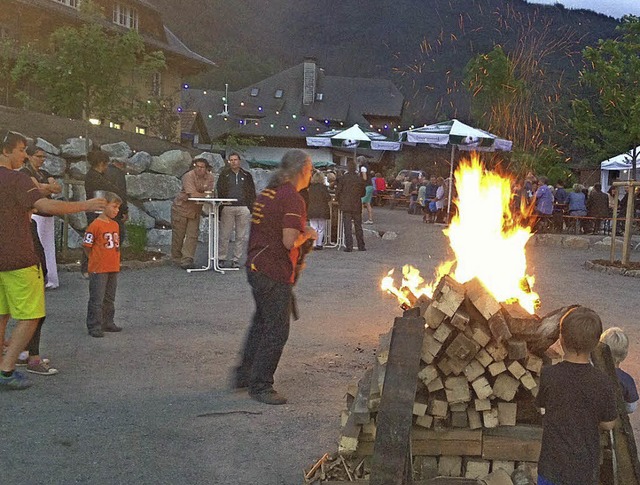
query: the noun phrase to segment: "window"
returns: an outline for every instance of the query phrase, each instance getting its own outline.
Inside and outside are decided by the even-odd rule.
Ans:
[[[133,30],[138,30],[138,12],[135,8],[117,3],[113,7],[113,15],[112,19],[114,23]]]
[[[283,90],[281,89],[277,89],[275,92],[274,97],[278,99],[282,98],[283,96]]]
[[[123,128],[123,124],[120,122],[116,122],[110,121],[109,123],[109,127],[115,129],[121,130]]]
[[[257,97],[259,93],[259,88],[252,88],[250,94],[253,97]]]
[[[89,118],[89,123],[93,125],[98,126],[102,124],[102,120],[101,120],[97,118]]]
[[[318,101],[322,101],[323,99],[323,93],[317,93],[315,97],[315,100]]]
[[[57,2],[73,8],[78,9],[79,7],[80,0],[53,0]]]
[[[151,95],[154,96],[158,97],[162,96],[162,77],[160,72],[157,72],[152,75],[151,88]]]
[[[146,135],[147,133],[147,127],[140,126],[136,126],[135,129],[135,133],[143,135]]]

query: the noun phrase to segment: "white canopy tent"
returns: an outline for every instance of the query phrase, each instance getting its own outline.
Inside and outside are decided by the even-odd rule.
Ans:
[[[618,181],[631,180],[632,170],[632,156],[633,150],[629,151],[618,155],[604,161],[600,163],[601,175],[601,182],[603,192],[608,192],[611,182],[611,171],[619,171]],[[636,149],[636,153],[640,153],[640,145]],[[636,173],[638,173],[638,167],[636,167]]]

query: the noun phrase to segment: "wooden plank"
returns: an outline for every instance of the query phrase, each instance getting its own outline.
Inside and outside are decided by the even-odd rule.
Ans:
[[[423,416],[418,416],[416,419],[416,425],[426,428],[431,428],[431,427],[433,423],[433,416],[429,415],[421,415]]]
[[[453,331],[453,327],[444,322],[433,332],[433,338],[438,341],[444,344],[449,337]]]
[[[395,318],[385,376],[384,388],[377,416],[377,430],[371,467],[370,485],[399,485],[404,483],[407,473],[410,456],[412,417],[412,413],[417,383],[416,376],[419,370],[421,348],[425,331],[425,319],[420,317]]]
[[[494,314],[488,322],[489,329],[494,339],[498,342],[506,341],[512,338],[512,333],[509,328],[503,312],[499,311]]]
[[[484,428],[496,428],[499,424],[499,417],[497,408],[493,408],[482,412],[483,424]]]
[[[432,305],[444,313],[449,317],[452,317],[458,310],[465,298],[465,292],[464,285],[457,282],[451,277],[447,275],[440,279],[440,281],[434,293],[434,300]]]
[[[427,390],[431,393],[433,393],[439,390],[444,389],[444,384],[441,378],[437,376],[437,378],[430,382],[427,386]]]
[[[525,361],[525,368],[531,372],[539,375],[541,371],[543,364],[543,359],[534,354],[529,353]]]
[[[480,483],[483,485],[513,485],[514,483],[511,478],[510,473],[501,468],[499,468],[488,475],[485,476],[480,479]],[[534,483],[532,482],[526,482],[529,483]]]
[[[494,377],[504,372],[506,372],[507,369],[505,364],[504,361],[498,361],[500,362],[495,362],[489,365],[487,369],[491,375],[493,377]]]
[[[616,403],[618,411],[618,420],[613,432],[614,436],[615,450],[617,465],[618,483],[623,484],[638,485],[640,482],[640,466],[636,444],[633,432],[622,394],[622,390],[619,381],[615,372],[615,368],[609,347],[605,344],[601,344],[592,352],[591,356],[594,366],[606,374],[610,379],[615,388],[616,396]]]
[[[515,379],[520,379],[527,371],[517,360],[512,362],[507,366],[507,370],[512,374]]]
[[[378,348],[376,353],[376,357],[379,364],[383,365],[387,362],[388,356],[391,337],[391,330],[385,333],[379,335]]]
[[[482,364],[485,368],[493,362],[493,359],[489,353],[483,348],[481,348],[478,352],[475,357],[476,360]]]
[[[501,361],[508,357],[508,351],[506,347],[502,342],[498,342],[493,339],[490,343],[485,346],[485,350],[490,354],[494,361]]]
[[[429,403],[428,411],[427,412],[431,415],[435,417],[446,418],[448,413],[448,402],[443,400],[437,399],[431,399]]]
[[[466,458],[463,463],[464,469],[464,478],[475,478],[477,479],[485,476],[489,474],[490,470],[491,462],[489,461],[476,458]]]
[[[493,395],[505,401],[512,401],[514,398],[517,390],[520,385],[520,382],[509,375],[505,373],[498,375],[495,381],[493,387]]]
[[[482,458],[489,460],[530,461],[537,462],[540,453],[542,433],[542,428],[538,426],[518,425],[517,426],[501,427],[483,430],[483,441]]]
[[[450,322],[452,326],[462,331],[466,329],[469,323],[470,319],[469,315],[464,308],[460,307],[456,312],[451,318]]]
[[[442,343],[436,340],[433,336],[433,330],[429,328],[425,330],[423,340],[422,339],[421,357],[424,362],[428,364],[432,363],[440,351],[442,347]]]
[[[467,414],[468,418],[469,428],[473,430],[478,429],[482,427],[482,421],[481,416],[479,412],[472,408],[467,408]]]
[[[434,380],[439,376],[437,368],[433,365],[428,365],[421,370],[418,374],[418,378],[423,382],[425,386]]]
[[[424,316],[426,323],[429,327],[433,329],[437,329],[444,321],[447,317],[447,315],[433,305],[431,303],[425,310]]]
[[[481,348],[479,344],[473,340],[470,339],[460,332],[447,347],[445,352],[449,357],[458,359],[466,364],[463,367],[460,371],[460,373],[474,357]]]
[[[487,325],[481,322],[474,322],[467,326],[463,334],[469,338],[475,341],[482,347],[488,344],[491,339],[491,333]]]
[[[478,360],[474,359],[466,366],[463,372],[468,381],[472,382],[483,374],[485,370],[481,363]]]
[[[451,426],[455,428],[467,428],[469,424],[468,421],[468,416],[466,410],[462,412],[451,412]]]
[[[515,403],[500,402],[497,404],[498,414],[498,419],[500,426],[516,426],[517,404]]]
[[[474,278],[465,284],[466,295],[468,299],[480,313],[485,320],[489,321],[493,315],[499,312],[501,308],[500,304],[489,292],[482,284],[479,279]]]
[[[443,456],[439,459],[438,466],[438,471],[439,475],[449,477],[462,477],[462,456]]]
[[[472,382],[472,386],[476,395],[479,399],[486,399],[493,394],[493,390],[487,379],[483,376],[479,377],[479,378]]]
[[[364,424],[370,422],[370,412],[368,402],[370,393],[370,389],[373,372],[373,369],[369,368],[359,382],[358,387],[358,391],[351,409],[351,413],[354,417],[356,424]]]
[[[461,376],[459,377],[448,377],[444,383],[447,400],[450,404],[453,403],[469,402],[471,399],[471,394],[468,382],[466,377]]]
[[[508,358],[512,360],[520,360],[525,359],[528,355],[527,342],[523,340],[511,339],[507,342]]]

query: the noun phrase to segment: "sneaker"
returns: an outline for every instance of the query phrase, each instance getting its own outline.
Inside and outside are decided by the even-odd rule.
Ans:
[[[114,333],[122,331],[122,327],[116,326],[118,325],[112,324],[114,325],[103,326],[102,329],[103,332],[109,332]]]
[[[27,356],[25,359],[20,359],[16,362],[16,366],[27,366],[29,361],[28,360],[28,353]],[[47,358],[41,358],[40,361],[46,364],[49,364],[50,362],[51,361]]]
[[[24,351],[19,354],[19,355],[18,359],[16,363],[16,366],[26,366],[28,362],[29,352],[25,351]]]
[[[351,248],[345,248],[341,251],[346,252],[351,252],[354,250]]]
[[[366,220],[368,221],[364,221],[364,224],[373,224],[373,221],[371,220]]]
[[[92,329],[88,331],[88,332],[91,337],[100,338],[104,337],[104,332],[100,329]]]
[[[283,396],[279,394],[273,389],[268,390],[256,393],[249,393],[250,397],[255,400],[266,404],[273,405],[282,405],[287,403],[287,399]]]
[[[314,250],[318,251],[316,250],[323,250],[323,246],[319,245],[321,246],[316,246],[315,245]]]
[[[26,376],[16,371],[14,371],[11,376],[5,376],[0,373],[0,390],[21,390],[29,388],[32,384]]]
[[[50,366],[49,362],[44,360],[37,361],[33,361],[27,364],[26,371],[32,373],[40,375],[54,375],[58,373],[58,370]]]

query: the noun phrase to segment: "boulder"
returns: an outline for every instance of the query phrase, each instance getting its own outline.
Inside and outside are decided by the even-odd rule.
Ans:
[[[143,202],[144,209],[150,216],[154,218],[157,224],[167,225],[171,225],[171,212],[172,200],[152,200]]]
[[[103,144],[100,148],[104,151],[108,153],[110,158],[123,159],[128,159],[132,154],[132,150],[126,142],[122,141],[122,142],[113,143],[109,144]]]
[[[147,233],[147,246],[151,247],[170,246],[171,244],[171,239],[172,231],[168,229],[150,229]]]
[[[208,237],[209,221],[208,217],[202,217],[199,224],[199,229],[198,240],[201,242],[205,243],[208,241]]]
[[[82,248],[82,244],[83,236],[78,232],[72,228],[69,228],[68,234],[67,247],[73,249]]]
[[[84,185],[85,184],[76,183],[70,184],[69,193],[69,200],[76,201],[81,201],[86,200],[86,191]]]
[[[35,144],[35,146],[43,150],[47,153],[53,155],[60,155],[61,152],[59,148],[45,140],[41,138],[37,138]]]
[[[149,153],[142,151],[136,153],[132,156],[126,160],[126,172],[130,174],[137,175],[149,169],[152,161],[152,157]]]
[[[130,199],[157,199],[164,200],[173,199],[180,192],[182,185],[180,180],[174,176],[168,175],[145,173],[138,175],[126,175],[127,189],[127,193]]]
[[[211,166],[214,173],[219,173],[225,166],[225,161],[222,156],[216,153],[204,152],[199,155],[193,158],[203,158],[207,160]]]
[[[144,211],[140,209],[134,204],[128,204],[129,212],[129,218],[128,223],[142,226],[146,229],[151,229],[155,227],[155,219],[149,215]]]
[[[153,157],[149,169],[151,171],[162,174],[172,175],[176,177],[180,177],[189,170],[192,162],[191,155],[187,152],[179,150],[173,150],[162,153],[160,156]]]
[[[588,249],[590,245],[588,238],[577,236],[566,236],[563,241],[563,246],[567,248],[576,249]]]
[[[85,177],[90,167],[87,161],[83,160],[82,161],[71,163],[69,166],[69,172],[72,178],[79,180],[84,180]]]
[[[53,176],[60,176],[65,174],[67,168],[67,164],[65,159],[55,155],[49,154],[47,151],[47,155],[44,163],[42,169],[47,172]]]
[[[83,231],[87,226],[87,217],[85,212],[78,213],[68,214],[68,221],[70,226],[77,231]]]
[[[93,145],[92,141],[90,139],[82,138],[71,138],[67,139],[67,143],[61,145],[60,147],[61,153],[63,157],[76,158],[86,157],[88,153],[91,149]]]
[[[257,168],[249,170],[252,175],[256,189],[256,193],[260,193],[267,186],[270,179],[274,171],[263,169]]]
[[[398,235],[396,232],[391,231],[387,231],[382,235],[382,239],[385,240],[393,240],[397,239]]]

